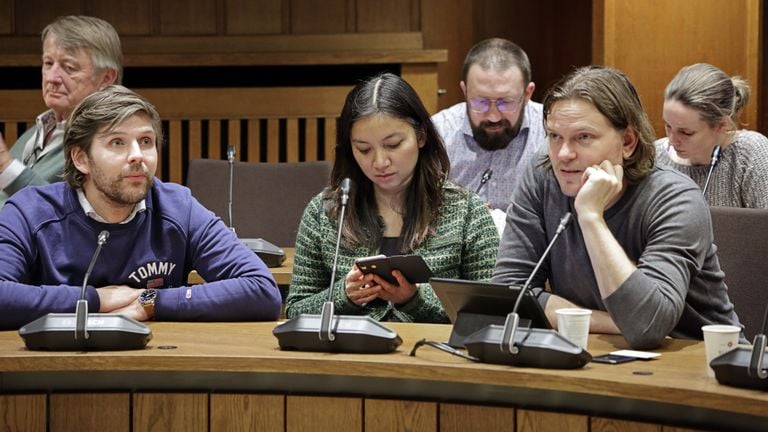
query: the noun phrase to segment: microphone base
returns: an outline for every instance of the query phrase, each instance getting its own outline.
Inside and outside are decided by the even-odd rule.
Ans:
[[[96,313],[87,315],[87,323],[88,339],[75,339],[76,318],[74,313],[50,313],[19,328],[19,334],[25,342],[27,349],[32,350],[65,351],[103,351],[143,349],[152,338],[151,329],[146,325],[131,318],[116,314]]]
[[[748,373],[752,352],[752,348],[746,348],[740,347],[721,355],[712,360],[710,364],[715,373],[715,377],[720,384],[736,387],[754,389],[766,391],[768,388],[768,379],[761,379],[755,376],[750,376]],[[768,356],[763,358],[762,369],[768,369]]]
[[[377,354],[393,352],[402,344],[402,340],[396,332],[367,316],[334,315],[331,321],[331,331],[335,337],[335,341],[320,340],[320,333],[321,315],[302,314],[297,317],[280,324],[273,329],[273,333],[278,340],[279,345],[282,350],[346,353]]]
[[[476,332],[492,324],[502,326],[505,324],[506,316],[465,312],[462,311],[457,314],[448,343],[449,346],[456,348],[464,348],[466,339]],[[533,326],[530,319],[521,318],[519,321],[519,328],[527,328]]]
[[[464,343],[469,355],[476,357],[483,363],[501,364],[515,366],[554,369],[580,369],[592,360],[591,354],[553,330],[534,328],[518,328],[514,336],[514,344],[519,350],[518,354],[505,353],[501,349],[501,343],[504,326],[496,325],[490,325],[466,337]]]
[[[239,240],[243,243],[261,259],[265,263],[268,268],[279,267],[282,265],[286,258],[285,251],[277,246],[267,241],[260,238],[242,238]]]

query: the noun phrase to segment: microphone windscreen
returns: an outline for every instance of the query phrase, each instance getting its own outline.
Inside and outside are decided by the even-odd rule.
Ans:
[[[720,145],[715,145],[715,147],[713,148],[711,165],[714,166],[717,164],[721,153],[721,149]]]
[[[341,182],[341,190],[342,194],[346,194],[347,196],[350,192],[352,187],[352,181],[349,177],[345,177]]]
[[[98,243],[103,245],[107,240],[109,236],[109,231],[105,230],[103,230],[99,233],[98,238]]]
[[[236,152],[235,147],[231,145],[229,147],[228,145],[227,156],[229,162],[233,162],[235,158]]]

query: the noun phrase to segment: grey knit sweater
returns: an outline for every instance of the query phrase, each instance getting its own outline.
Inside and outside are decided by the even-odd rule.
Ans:
[[[768,208],[768,138],[757,132],[745,130],[740,130],[735,132],[733,140],[723,151],[719,161],[713,172],[706,194],[707,203],[712,206],[759,208]],[[656,141],[656,158],[658,164],[671,167],[685,174],[691,178],[703,189],[709,169],[709,165],[700,165],[694,166],[682,165],[673,161],[668,152],[669,143],[666,137]]]

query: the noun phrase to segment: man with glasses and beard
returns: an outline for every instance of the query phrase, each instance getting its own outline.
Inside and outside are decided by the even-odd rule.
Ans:
[[[524,166],[530,161],[546,141],[546,135],[543,128],[541,104],[529,101],[536,86],[531,80],[531,67],[527,55],[519,46],[505,39],[491,38],[480,42],[470,49],[465,59],[460,85],[466,101],[439,112],[432,117],[433,122],[445,142],[451,163],[451,180],[479,194],[491,208],[505,211]]]
[[[276,319],[280,312],[281,298],[277,285],[264,263],[235,237],[221,220],[195,200],[188,189],[176,184],[164,183],[154,177],[158,161],[158,149],[162,142],[160,119],[154,107],[142,97],[121,86],[113,85],[85,97],[69,116],[63,139],[65,181],[43,186],[30,186],[14,194],[0,211],[0,302],[0,329],[14,329],[49,312],[73,313],[88,266],[102,232],[109,233],[104,250],[92,270],[86,292],[90,312],[117,313],[142,321],[154,319],[172,321],[263,321]],[[188,286],[187,275],[194,268],[208,283]]]

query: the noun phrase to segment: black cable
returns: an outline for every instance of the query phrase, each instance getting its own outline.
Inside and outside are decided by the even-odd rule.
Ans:
[[[427,345],[448,353],[471,361],[478,362],[480,361],[479,358],[466,354],[444,343],[435,341],[431,341],[426,339],[422,339],[416,343],[410,353],[410,356],[415,356],[416,350],[422,346]]]

